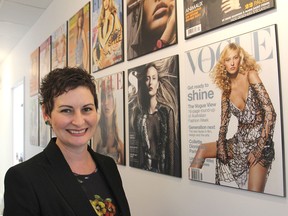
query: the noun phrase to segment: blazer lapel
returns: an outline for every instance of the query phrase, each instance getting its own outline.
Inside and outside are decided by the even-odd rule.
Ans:
[[[63,155],[58,147],[55,142],[57,138],[53,138],[45,149],[44,152],[49,162],[44,168],[47,172],[50,177],[57,187],[59,191],[62,195],[64,199],[74,211],[76,216],[95,216],[95,212],[93,208],[77,180],[73,174],[70,168]]]

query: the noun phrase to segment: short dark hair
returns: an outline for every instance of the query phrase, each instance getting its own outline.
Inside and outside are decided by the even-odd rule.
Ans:
[[[74,89],[80,86],[88,88],[93,96],[96,109],[98,109],[98,101],[96,92],[95,81],[94,77],[85,70],[81,68],[75,67],[66,67],[62,68],[57,68],[53,70],[44,77],[41,82],[40,91],[40,103],[44,105],[46,113],[50,116],[52,111],[54,107],[54,98],[58,97],[64,93]]]

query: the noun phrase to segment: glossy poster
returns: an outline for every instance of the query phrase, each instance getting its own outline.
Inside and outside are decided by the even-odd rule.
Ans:
[[[208,31],[222,26],[251,16],[271,9],[275,7],[275,0],[228,0],[224,1],[222,0],[184,0],[184,14],[185,36],[186,39],[203,33]]]
[[[123,0],[115,0],[105,1],[93,0],[92,11],[92,71],[95,72],[113,65],[123,61],[124,59],[124,50],[123,43],[124,45],[123,24]]]
[[[127,7],[127,56],[128,60],[130,60],[170,46],[178,43],[177,34],[177,0],[164,0],[160,1],[150,0],[128,0],[126,5]]]
[[[75,67],[79,67],[83,68],[89,72],[90,72],[90,2],[88,2],[85,6],[78,11],[73,17],[69,19],[68,26],[68,66]]]
[[[126,164],[125,159],[125,144],[124,127],[125,129],[124,120],[124,75],[123,71],[118,73],[112,74],[107,76],[96,79],[96,92],[97,90],[99,109],[98,107],[99,120],[97,129],[95,134],[93,137],[92,148],[97,152],[109,156],[113,158],[117,164],[124,165]]]
[[[187,87],[187,111],[188,135],[187,139],[189,162],[189,179],[243,189],[281,196],[285,196],[283,165],[283,147],[282,116],[280,90],[280,79],[279,75],[276,25],[271,25],[254,31],[235,36],[185,52],[185,59],[186,71],[190,78]],[[222,84],[226,87],[231,85],[231,89],[219,89],[223,77],[231,77]],[[236,51],[232,57],[234,49],[231,44],[243,47],[239,55]],[[254,69],[248,72],[245,68],[257,68],[261,68],[257,74]],[[215,71],[219,71],[223,75],[216,76]],[[241,80],[241,86],[234,85]],[[234,74],[227,70],[239,71]],[[230,60],[232,66],[227,65]],[[236,73],[238,79],[234,79]],[[230,92],[228,95],[223,92]]]
[[[67,64],[67,24],[66,22],[60,26],[57,30],[55,30],[51,36],[51,47],[52,51],[51,64],[52,70],[56,68],[62,68],[66,66]]]
[[[153,61],[128,70],[128,95],[129,105],[129,154],[130,166],[148,171],[177,177],[181,177],[181,150],[180,131],[179,80],[178,55],[173,56]]]
[[[39,87],[39,47],[36,48],[38,49],[36,49],[31,53],[30,58],[31,63],[30,72],[30,96],[33,96],[38,93]]]

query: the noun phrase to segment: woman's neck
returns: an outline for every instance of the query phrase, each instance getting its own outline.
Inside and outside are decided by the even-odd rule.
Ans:
[[[86,145],[81,148],[76,149],[67,147],[62,145],[58,145],[64,157],[73,173],[82,174],[89,174],[93,172],[96,168],[96,165],[90,154],[87,150],[87,146]]]
[[[150,98],[150,106],[148,108],[148,113],[151,114],[155,113],[157,110],[156,106],[157,108],[157,102],[158,104],[156,97],[156,95]]]

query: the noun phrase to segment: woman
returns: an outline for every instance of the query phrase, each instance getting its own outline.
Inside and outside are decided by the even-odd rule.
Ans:
[[[43,117],[47,125],[51,126],[57,137],[51,139],[44,151],[24,162],[9,169],[6,174],[5,181],[5,189],[4,200],[5,204],[4,211],[5,216],[19,215],[24,216],[45,216],[52,215],[56,216],[71,215],[80,216],[87,215],[103,215],[103,211],[112,215],[130,215],[129,207],[127,201],[120,176],[115,163],[110,157],[104,156],[94,152],[87,144],[93,135],[97,126],[97,110],[98,104],[94,81],[94,78],[85,71],[79,68],[64,68],[51,71],[42,81],[40,89]]]
[[[88,48],[88,44],[87,37],[84,30],[84,8],[78,12],[78,14],[76,26],[76,51],[75,55],[76,59],[75,58],[76,66],[79,67],[80,67],[87,70],[89,69],[89,62],[88,57],[89,59]]]
[[[116,62],[122,61],[122,38],[123,40],[122,31],[122,26],[117,13],[117,9],[115,5],[114,0],[102,0],[102,4],[100,14],[98,21],[98,25],[96,41],[94,44],[93,54],[93,58],[99,69],[101,69],[109,66]]]
[[[138,141],[140,168],[151,171],[176,176],[180,176],[178,136],[178,106],[176,90],[170,79],[176,78],[170,72],[175,71],[176,63],[174,58],[167,58],[165,59],[156,61],[146,65],[143,72],[139,73],[138,82],[138,91],[136,95],[130,97],[131,101],[129,102],[135,104],[131,108],[131,125],[133,125],[136,135],[136,140]]]
[[[175,0],[146,0],[134,1],[132,0],[127,2],[128,18],[128,29],[129,29],[127,38],[128,42],[128,60],[148,53],[153,51],[175,43],[177,42],[176,27],[177,24],[176,19],[175,11],[176,9]]]
[[[222,90],[221,123],[218,141],[200,145],[191,165],[192,170],[195,168],[202,168],[204,162],[206,158],[216,158],[216,183],[220,184],[220,180],[228,182],[235,181],[240,189],[248,186],[248,190],[260,192],[264,192],[266,182],[274,156],[274,150],[273,135],[276,118],[276,114],[268,94],[258,74],[260,67],[256,62],[245,50],[235,43],[231,43],[224,48],[221,54],[220,59],[214,68],[212,72],[215,84]],[[231,139],[226,138],[231,113],[238,118],[238,130]]]
[[[118,130],[116,99],[114,95],[114,90],[110,79],[103,79],[101,86],[101,113],[100,120],[98,126],[100,130],[100,134],[99,132],[97,137],[96,135],[93,139],[94,148],[96,152],[112,157],[116,163],[124,165],[124,144],[120,138]]]

